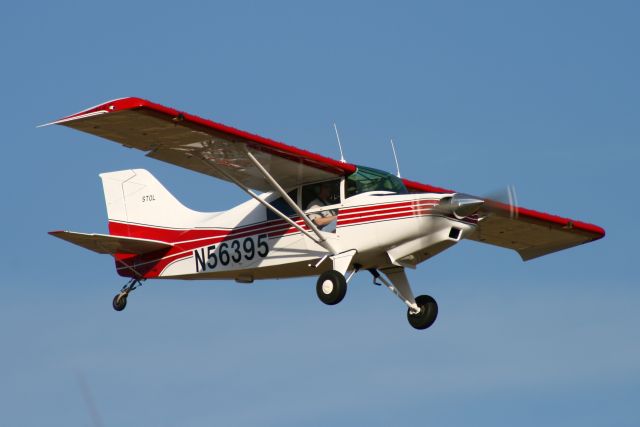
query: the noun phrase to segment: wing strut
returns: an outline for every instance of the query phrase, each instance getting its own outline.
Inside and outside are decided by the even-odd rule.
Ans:
[[[306,215],[294,201],[289,196],[286,192],[269,173],[252,154],[248,149],[247,154],[250,159],[266,179],[290,206],[301,218],[310,229],[315,233],[318,238],[317,243],[335,255],[337,252],[326,239],[326,238],[313,222]]]
[[[324,238],[320,239],[312,235],[298,224],[285,215],[279,210],[261,198],[249,188],[234,177],[216,165],[209,162],[205,159],[201,158],[205,164],[215,170],[227,179],[235,184],[245,192],[261,204],[302,233],[304,235],[333,254],[337,253]],[[302,219],[306,223],[310,222],[304,213],[302,213]],[[294,206],[297,207],[294,202]]]

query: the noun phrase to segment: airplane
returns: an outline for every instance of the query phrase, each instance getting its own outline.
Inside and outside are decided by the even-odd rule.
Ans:
[[[326,305],[336,305],[344,299],[350,281],[358,271],[367,270],[372,274],[374,284],[387,286],[407,307],[407,319],[414,329],[428,329],[438,316],[438,303],[429,295],[414,296],[406,271],[466,239],[515,250],[524,261],[603,238],[606,232],[599,226],[519,207],[515,202],[515,193],[508,191],[508,202],[474,196],[402,178],[380,170],[336,160],[135,97],[112,100],[44,125],[60,125],[89,133],[144,152],[146,156],[230,182],[250,196],[246,202],[223,212],[198,212],[183,206],[148,170],[136,169],[100,173],[106,204],[109,234],[51,231],[51,235],[93,251],[114,256],[117,274],[129,279],[112,300],[113,309],[120,312],[126,307],[128,295],[147,279],[228,280],[249,284],[257,280],[317,276],[316,295]]]

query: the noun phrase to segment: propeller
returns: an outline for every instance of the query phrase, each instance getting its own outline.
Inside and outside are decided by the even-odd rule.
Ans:
[[[503,214],[508,213],[510,219],[518,219],[518,201],[515,186],[509,184],[506,188],[490,193],[485,199],[485,204],[484,209],[489,213],[499,212]]]

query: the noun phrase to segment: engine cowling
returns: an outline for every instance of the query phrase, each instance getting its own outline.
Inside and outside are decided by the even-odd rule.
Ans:
[[[450,197],[442,199],[439,205],[439,209],[451,214],[458,219],[464,218],[474,214],[480,209],[485,202],[484,200],[462,193],[457,193]]]

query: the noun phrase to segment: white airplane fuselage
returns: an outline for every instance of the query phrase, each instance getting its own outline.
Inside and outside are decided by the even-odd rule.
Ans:
[[[171,242],[175,247],[165,253],[140,256],[118,257],[116,262],[120,275],[131,276],[134,269],[147,278],[214,279],[234,279],[240,282],[251,282],[258,279],[316,276],[321,272],[331,268],[331,261],[320,262],[327,253],[326,249],[280,218],[270,219],[266,208],[256,200],[252,199],[225,212],[208,214],[191,211],[192,216],[185,220],[192,224],[186,228],[144,226],[124,221],[110,220],[111,234],[119,234],[125,227],[130,235]],[[397,266],[412,267],[453,245],[475,231],[477,220],[470,218],[459,219],[434,210],[439,201],[451,194],[397,194],[381,191],[375,191],[357,195],[325,208],[337,211],[337,222],[332,231],[322,231],[323,236],[337,252],[356,250],[350,264],[363,268],[381,268],[385,266]],[[267,193],[259,197],[269,202],[279,198],[277,193]],[[293,213],[290,218],[306,230],[310,229]],[[144,195],[138,199],[147,206],[156,200],[146,200]],[[333,228],[331,224],[324,230]]]

